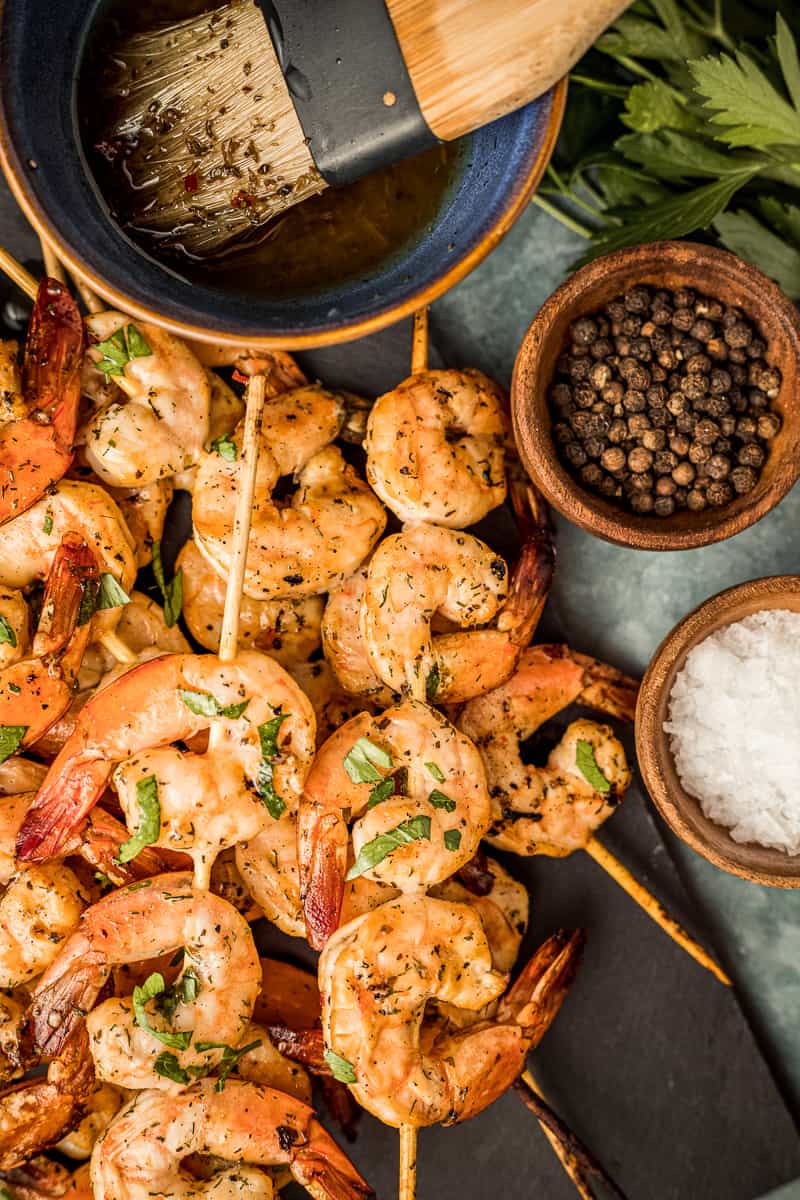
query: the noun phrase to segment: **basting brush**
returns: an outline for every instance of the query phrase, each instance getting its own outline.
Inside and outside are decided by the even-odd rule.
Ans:
[[[444,140],[453,140],[529,102],[561,77],[631,0],[357,0],[234,0],[221,8],[158,29],[134,33],[110,48],[100,99],[110,116],[98,146],[125,180],[129,207],[124,217],[132,227],[199,257],[212,256],[259,228],[276,215],[331,185],[343,184]]]

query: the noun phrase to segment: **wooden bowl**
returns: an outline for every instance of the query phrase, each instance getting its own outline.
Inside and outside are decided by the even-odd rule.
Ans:
[[[729,538],[760,519],[783,498],[800,476],[800,315],[790,300],[762,272],[726,251],[690,242],[657,242],[625,249],[594,261],[579,270],[551,295],[528,328],[517,356],[512,386],[512,410],[516,440],[525,468],[552,505],[574,524],[609,541],[633,548],[653,550],[683,550]],[[565,347],[570,324],[579,316],[594,312],[634,285],[643,283],[660,288],[690,287],[708,296],[742,308],[768,345],[767,361],[780,369],[784,380],[775,408],[782,417],[783,427],[774,440],[758,483],[748,495],[738,497],[723,508],[694,513],[685,510],[668,518],[641,516],[585,490],[562,466],[554,444],[547,392],[553,378],[556,360]]]
[[[800,855],[791,856],[780,850],[734,841],[727,829],[706,817],[697,800],[686,792],[680,783],[664,725],[673,683],[690,650],[713,632],[758,611],[769,609],[783,609],[800,612],[800,576],[776,576],[755,580],[726,590],[712,597],[686,616],[664,640],[654,654],[640,688],[636,714],[636,746],[639,765],[645,785],[659,812],[675,834],[714,865],[748,880],[776,887],[800,888]]]

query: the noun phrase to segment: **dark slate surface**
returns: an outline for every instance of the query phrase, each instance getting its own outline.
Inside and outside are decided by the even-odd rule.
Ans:
[[[516,860],[509,865],[530,885],[534,908],[528,951],[557,926],[585,926],[589,940],[583,969],[560,1017],[535,1056],[534,1068],[555,1105],[604,1162],[631,1200],[749,1200],[800,1174],[800,1149],[795,1130],[733,994],[681,953],[584,854],[564,860]],[[421,1131],[418,1192],[421,1200],[443,1197],[574,1200],[574,1191],[533,1120],[513,1096],[506,1096],[485,1114],[461,1127]],[[540,632],[544,638],[568,637],[577,647],[639,670],[655,642],[647,622],[648,572],[657,570],[644,556],[625,564],[626,575],[608,575],[614,552],[571,530],[560,529],[560,575]],[[495,257],[434,310],[434,331],[450,362],[486,363],[502,378],[510,369],[509,353],[536,304],[523,288],[541,300],[548,289],[548,271],[519,273],[536,255],[535,223],[526,217]],[[709,923],[696,896],[709,896],[684,858],[695,899],[685,890],[637,785],[603,834],[606,841],[699,937],[706,936]],[[375,394],[407,373],[409,333],[408,326],[350,345],[307,354],[307,368],[332,383]],[[785,1012],[770,990],[765,1004],[756,986],[760,952],[768,975],[778,950],[759,941],[774,921],[731,895],[730,908],[743,914],[734,939],[730,919],[712,921],[724,961],[744,981],[749,1001],[769,1035],[773,1010],[782,1013],[787,1032],[796,1020],[797,1007]],[[383,1200],[396,1195],[397,1135],[365,1117],[353,1154]],[[23,258],[35,258],[36,245],[6,194],[0,195],[0,240]],[[681,588],[659,580],[656,625],[666,628],[689,606]],[[300,945],[269,932],[267,941],[293,959],[302,956]],[[546,230],[553,274],[565,268],[566,252],[554,257],[552,230]],[[674,580],[680,576],[680,563],[674,558]],[[0,305],[11,294],[0,286]],[[771,895],[763,902],[771,915]]]

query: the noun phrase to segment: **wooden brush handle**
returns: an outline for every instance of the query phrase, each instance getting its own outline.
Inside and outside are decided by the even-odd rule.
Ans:
[[[422,112],[435,135],[446,140],[454,139],[516,109],[541,94],[569,70],[607,26],[627,7],[631,0],[385,0]]]

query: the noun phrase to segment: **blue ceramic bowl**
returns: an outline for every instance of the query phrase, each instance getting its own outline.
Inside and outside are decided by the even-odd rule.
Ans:
[[[190,282],[132,242],[112,220],[84,157],[77,120],[76,85],[86,37],[104,0],[61,0],[55,21],[52,0],[0,0],[0,32],[3,66],[0,76],[0,156],[6,177],[20,205],[37,231],[51,242],[67,266],[110,303],[144,319],[156,321],[184,337],[268,347],[301,348],[347,340],[386,326],[436,298],[475,267],[495,246],[527,204],[549,160],[563,115],[565,81],[528,106],[474,133],[466,142],[457,172],[433,224],[411,245],[365,276],[295,298],[272,300],[246,292]]]

